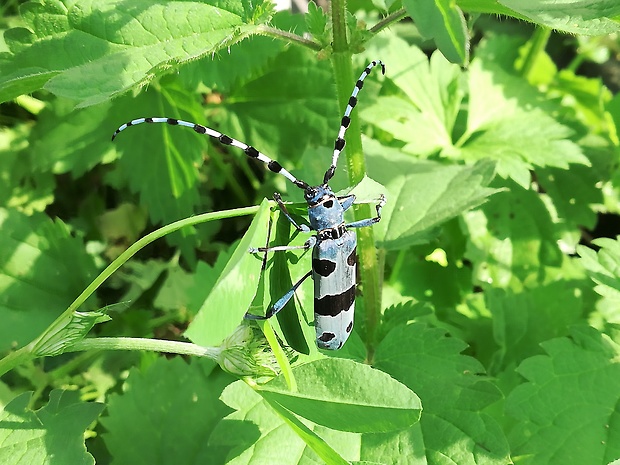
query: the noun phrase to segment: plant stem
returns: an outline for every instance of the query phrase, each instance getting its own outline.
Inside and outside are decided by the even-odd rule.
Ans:
[[[374,354],[375,336],[381,310],[381,299],[379,270],[372,227],[357,229],[358,243],[359,271],[364,299],[364,323],[367,354],[367,360],[372,361]],[[332,0],[331,6],[333,35],[331,63],[333,68],[339,105],[342,110],[346,107],[354,81],[353,77],[351,53],[348,47],[346,30],[346,0]],[[345,152],[350,184],[355,185],[362,180],[366,172],[365,162],[361,139],[361,129],[357,115],[354,111],[351,116],[351,122],[347,131]],[[371,205],[365,204],[354,206],[354,214],[356,220],[372,217]]]
[[[322,48],[321,44],[312,40],[310,40],[298,35],[287,31],[272,27],[263,25],[257,27],[258,33],[268,36],[274,37],[280,39],[285,39],[292,42],[309,48],[316,51],[320,51]]]
[[[388,27],[393,23],[397,22],[409,15],[404,8],[401,9],[392,13],[378,22],[371,28],[369,30],[371,33],[375,34]]]
[[[70,352],[92,350],[144,350],[185,355],[208,357],[216,360],[221,350],[216,347],[204,347],[191,343],[176,341],[162,340],[143,338],[119,337],[103,337],[101,338],[89,338],[78,341],[67,348],[66,352]]]
[[[527,80],[537,61],[538,57],[545,49],[551,34],[551,29],[544,27],[537,27],[530,41],[531,45],[519,71],[523,77]]]

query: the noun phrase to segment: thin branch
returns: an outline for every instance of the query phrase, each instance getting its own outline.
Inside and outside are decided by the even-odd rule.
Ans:
[[[303,37],[293,33],[269,26],[262,25],[257,27],[257,32],[264,35],[281,39],[285,39],[298,44],[309,48],[316,51],[319,51],[323,49],[322,45],[312,40]]]
[[[397,22],[409,15],[404,8],[391,14],[384,18],[372,27],[370,30],[371,33],[375,34],[379,32],[389,26],[393,23]]]

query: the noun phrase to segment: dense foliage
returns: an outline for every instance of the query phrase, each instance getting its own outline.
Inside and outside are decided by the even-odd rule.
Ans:
[[[276,12],[270,1],[14,0],[3,3],[0,50],[0,306],[0,463],[115,464],[349,464],[608,464],[620,459],[620,315],[619,170],[620,6],[616,0],[412,0],[392,1],[334,0],[326,11],[311,3],[307,13]],[[380,193],[388,197],[381,223],[358,231],[359,281],[355,330],[342,351],[320,352],[314,344],[312,284],[306,281],[287,308],[267,323],[243,323],[244,312],[262,313],[310,269],[310,252],[250,254],[248,248],[272,244],[303,244],[308,235],[297,233],[267,198],[280,191],[300,222],[305,212],[301,190],[238,151],[185,128],[159,124],[130,127],[111,142],[111,134],[123,123],[138,117],[165,116],[202,123],[259,148],[301,179],[318,184],[329,164],[340,120],[355,81],[368,62],[379,59],[386,63],[385,77],[376,69],[364,82],[332,188],[357,194],[360,204],[350,218],[369,218]]]

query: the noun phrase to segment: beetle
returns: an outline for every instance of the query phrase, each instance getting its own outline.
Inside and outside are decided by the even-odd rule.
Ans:
[[[356,201],[355,195],[337,196],[328,185],[335,173],[338,159],[346,144],[345,133],[351,122],[350,116],[357,103],[357,96],[366,78],[375,66],[379,66],[385,75],[385,66],[379,59],[369,63],[358,79],[347,104],[335,142],[331,165],[327,170],[320,185],[313,186],[297,178],[278,163],[252,146],[203,125],[177,119],[164,117],[138,118],[121,125],[112,136],[112,140],[129,127],[144,123],[161,123],[189,127],[197,133],[217,139],[221,144],[236,147],[244,151],[247,156],[261,161],[271,171],[282,175],[303,191],[308,210],[309,225],[299,224],[291,216],[279,193],[274,193],[274,199],[284,215],[297,230],[304,233],[317,232],[301,246],[275,246],[249,249],[251,253],[284,251],[297,249],[312,250],[312,269],[307,273],[286,293],[267,310],[264,316],[246,313],[245,318],[252,320],[265,320],[275,315],[290,301],[298,287],[311,275],[314,282],[314,311],[317,347],[324,349],[336,350],[343,346],[353,329],[356,285],[356,251],[357,239],[354,229],[373,225],[381,220],[381,210],[387,200],[381,194],[376,205],[376,216],[346,224],[343,215]]]

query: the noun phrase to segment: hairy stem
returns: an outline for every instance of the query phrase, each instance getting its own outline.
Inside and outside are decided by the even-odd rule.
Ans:
[[[364,326],[368,361],[372,360],[374,354],[375,336],[381,309],[380,274],[374,239],[373,229],[368,227],[357,229],[358,242],[359,272],[364,300]],[[351,53],[348,47],[346,29],[346,0],[332,0],[331,8],[333,28],[333,53],[331,58],[334,74],[339,105],[342,110],[346,107],[354,82]],[[352,115],[351,122],[346,135],[346,147],[345,152],[350,184],[355,185],[363,179],[366,171],[365,161],[362,146],[360,125],[355,110]],[[354,210],[355,220],[373,217],[370,204],[357,205]]]
[[[304,46],[316,51],[320,51],[323,47],[318,42],[311,40],[290,32],[269,26],[262,25],[257,27],[257,30],[260,34],[280,39],[284,39],[290,41],[299,45]]]

